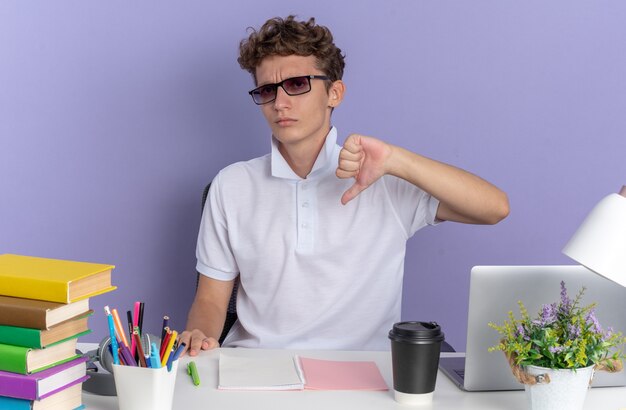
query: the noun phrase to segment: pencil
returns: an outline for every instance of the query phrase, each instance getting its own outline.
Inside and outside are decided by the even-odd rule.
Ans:
[[[142,367],[148,367],[146,363],[143,349],[141,343],[138,330],[138,326],[137,328],[136,326],[133,332],[133,339],[134,339],[137,350],[139,362],[140,363]]]
[[[163,320],[161,336],[161,346],[163,343],[163,341],[167,332],[169,321],[169,317],[164,315]]]
[[[176,340],[177,336],[178,335],[176,330],[175,330],[171,332],[168,344],[161,360],[161,367],[166,366],[169,357],[175,340]]]
[[[166,332],[164,339],[161,340],[161,344],[159,352],[159,358],[162,358],[164,354],[165,349],[168,343],[172,333],[170,329],[168,328],[167,327]]]

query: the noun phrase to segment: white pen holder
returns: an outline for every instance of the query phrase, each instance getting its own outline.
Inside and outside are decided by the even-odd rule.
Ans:
[[[117,365],[113,365],[113,372],[117,393],[119,410],[171,410],[172,408],[175,384],[178,366],[178,359],[172,363],[172,368],[169,373],[166,366],[157,369],[141,367]]]

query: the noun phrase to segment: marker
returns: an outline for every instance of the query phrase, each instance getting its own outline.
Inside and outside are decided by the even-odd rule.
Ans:
[[[133,334],[133,326],[132,321],[133,323],[132,313],[129,309],[126,313],[127,313],[127,322],[130,338],[130,343],[129,347],[131,347],[131,353],[135,354],[134,353],[135,351],[133,348],[134,342],[132,334]]]
[[[132,338],[133,331],[134,331],[135,327],[138,327],[139,312],[140,302],[136,301],[134,305],[134,314],[132,317],[132,324],[131,328],[130,333],[132,339],[131,342],[131,353],[134,357],[136,353],[136,343],[134,338]]]
[[[151,342],[150,357],[150,367],[153,368],[158,368],[162,367],[160,365],[159,352],[158,350],[155,342]]]
[[[113,319],[108,305],[104,307],[105,313],[107,316],[109,330],[110,334],[111,342],[111,347],[113,358],[113,363],[119,366],[118,345],[116,337]]]
[[[124,331],[118,314],[117,309],[113,308],[111,311],[113,318],[118,334],[119,337],[123,344],[127,347],[129,346],[128,341],[128,339],[127,339]]]
[[[144,302],[140,302],[139,313],[138,324],[139,328],[139,332],[140,336],[143,335],[143,322],[144,310],[145,306]]]
[[[132,366],[136,366],[138,365],[136,361],[134,359],[130,351],[129,347],[123,344],[121,346],[121,353],[126,363],[126,365]]]
[[[200,381],[196,365],[194,361],[190,361],[188,364],[187,369],[188,374],[191,376],[193,384],[196,386],[200,386]]]
[[[184,342],[178,345],[178,347],[175,352],[171,355],[170,356],[167,362],[168,371],[170,371],[172,366],[172,363],[177,360],[184,349],[186,345]]]
[[[134,342],[133,336],[132,315],[131,310],[127,311],[127,318],[129,334],[129,340],[131,344],[128,346],[131,347]],[[136,357],[134,354],[134,350],[130,353],[133,353],[133,357],[136,358]]]

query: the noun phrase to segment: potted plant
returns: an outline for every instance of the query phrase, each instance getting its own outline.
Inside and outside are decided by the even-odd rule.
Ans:
[[[500,343],[488,350],[501,350],[506,355],[514,375],[525,387],[530,408],[534,410],[541,409],[582,409],[587,389],[591,382],[595,370],[621,371],[624,355],[620,348],[626,341],[621,332],[614,332],[612,328],[603,329],[595,315],[596,303],[586,306],[580,305],[585,288],[581,289],[575,299],[571,300],[568,295],[565,283],[561,282],[560,301],[544,305],[535,319],[531,318],[522,301],[518,302],[522,319],[516,319],[511,310],[503,325],[488,324],[502,335]]]

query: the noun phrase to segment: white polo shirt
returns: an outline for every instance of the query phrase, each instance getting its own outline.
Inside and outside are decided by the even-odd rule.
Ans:
[[[434,222],[439,201],[403,179],[386,175],[344,206],[340,201],[342,194],[354,183],[353,179],[340,179],[335,176],[340,148],[336,143],[337,131],[333,126],[310,174],[304,180],[296,175],[278,151],[277,142],[272,138],[272,153],[246,162],[239,162],[222,169],[213,180],[201,222],[196,252],[198,272],[217,280],[231,280],[239,276],[240,284],[237,300],[238,321],[227,336],[223,346],[259,348],[389,350],[387,334],[394,323],[400,320],[402,286],[406,241],[419,229]]]

